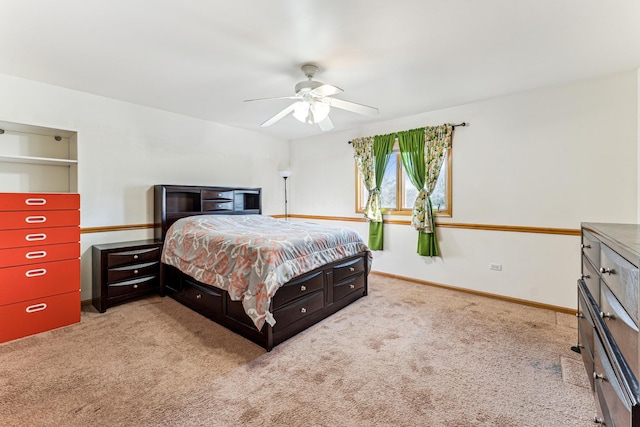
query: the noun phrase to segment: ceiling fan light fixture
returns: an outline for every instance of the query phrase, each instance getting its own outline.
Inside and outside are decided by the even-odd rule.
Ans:
[[[314,100],[309,101],[305,100],[306,101],[301,101],[296,104],[292,113],[294,117],[302,123],[313,124],[319,123],[327,118],[330,111],[330,106],[322,102]]]
[[[314,123],[319,123],[327,118],[330,111],[330,106],[322,102],[314,101],[310,106],[310,108],[313,118]]]
[[[296,103],[292,114],[298,120],[303,123],[307,123],[309,117],[309,113],[310,107],[309,103],[305,101],[301,101]]]

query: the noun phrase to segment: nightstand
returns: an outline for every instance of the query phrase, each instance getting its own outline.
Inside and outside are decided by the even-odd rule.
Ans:
[[[160,286],[160,260],[162,249],[162,241],[152,239],[106,244],[94,245],[92,249],[92,304],[101,313],[105,312],[108,307],[154,292],[159,292]]]

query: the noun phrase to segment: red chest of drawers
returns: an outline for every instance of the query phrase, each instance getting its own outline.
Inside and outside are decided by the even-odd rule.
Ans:
[[[68,193],[0,193],[0,343],[80,322],[80,230],[79,195]]]

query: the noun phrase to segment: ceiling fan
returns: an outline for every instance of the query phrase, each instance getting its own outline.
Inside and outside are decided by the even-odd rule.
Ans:
[[[315,64],[305,64],[300,68],[308,79],[295,85],[295,95],[289,96],[246,100],[245,102],[281,99],[294,99],[298,100],[261,124],[262,127],[270,126],[291,113],[299,121],[309,124],[318,124],[322,131],[327,131],[333,129],[333,124],[328,115],[332,106],[334,107],[364,115],[376,115],[380,111],[376,108],[331,97],[344,91],[339,87],[313,80],[319,69]]]

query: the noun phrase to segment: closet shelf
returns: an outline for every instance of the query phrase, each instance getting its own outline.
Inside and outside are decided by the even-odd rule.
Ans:
[[[19,156],[0,155],[0,162],[20,163],[33,164],[49,165],[62,166],[69,166],[78,164],[77,160],[66,159],[50,158],[41,157]]]

